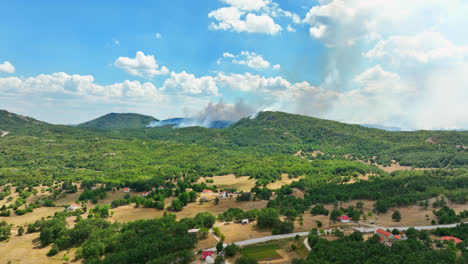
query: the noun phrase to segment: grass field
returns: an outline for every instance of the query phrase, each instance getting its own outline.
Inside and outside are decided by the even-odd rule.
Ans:
[[[280,248],[277,244],[272,244],[274,245],[270,245],[256,246],[246,247],[242,249],[241,253],[246,256],[257,260],[270,260],[278,258],[281,258],[280,254],[276,251],[281,249]]]

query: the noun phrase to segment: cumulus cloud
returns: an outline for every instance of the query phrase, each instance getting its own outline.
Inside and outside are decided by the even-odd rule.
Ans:
[[[281,9],[278,4],[270,0],[220,0],[228,5],[228,6],[209,12],[208,17],[214,20],[209,27],[212,30],[230,30],[236,32],[258,33],[274,35],[278,33],[282,30],[282,26],[275,22],[273,18],[282,17],[289,18],[292,22],[297,24],[301,22],[300,18],[297,14]]]
[[[159,95],[157,88],[152,83],[141,83],[137,81],[126,81],[109,85],[100,85],[95,83],[93,75],[71,75],[61,72],[48,75],[42,74],[34,77],[22,78],[14,77],[0,78],[0,91],[13,94],[62,94],[72,96],[79,96],[86,97],[90,99],[100,99],[105,100],[123,98],[138,97],[152,99],[156,100]]]
[[[165,75],[169,73],[169,69],[164,66],[160,68],[155,59],[153,55],[146,55],[142,52],[138,51],[134,59],[126,57],[119,57],[114,63],[115,66],[119,68],[132,75],[150,79],[157,75]]]
[[[1,64],[0,65],[0,73],[15,73],[15,69],[13,65],[8,61],[6,61]]]
[[[162,89],[164,91],[172,91],[178,93],[188,94],[193,95],[214,96],[218,96],[218,88],[215,81],[213,77],[209,76],[205,76],[198,78],[194,75],[183,71],[179,73],[171,72],[170,77],[164,81]]]
[[[257,70],[269,68],[271,66],[270,62],[269,62],[263,58],[263,56],[254,52],[245,51],[241,51],[239,54],[235,55],[228,52],[223,53],[223,57],[218,59],[218,64],[221,64],[223,58],[227,58],[232,60],[230,61],[235,64],[244,65]],[[277,64],[274,69],[279,69],[279,64]]]

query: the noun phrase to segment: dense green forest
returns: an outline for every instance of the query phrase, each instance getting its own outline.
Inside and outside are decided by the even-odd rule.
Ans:
[[[86,127],[106,129],[124,129],[139,128],[143,128],[147,126],[150,122],[154,121],[158,121],[157,119],[151,116],[129,113],[111,113],[106,115],[84,123],[77,125],[80,127]]]
[[[87,128],[53,125],[3,111],[0,114],[0,129],[11,133],[0,139],[0,179],[2,183],[12,181],[43,181],[47,179],[77,179],[124,180],[131,181],[159,177],[163,179],[185,177],[195,179],[201,176],[221,175],[231,173],[252,176],[262,185],[279,178],[281,173],[287,173],[294,177],[306,175],[326,181],[332,176],[351,176],[364,173],[383,174],[378,168],[357,162],[349,162],[345,155],[351,159],[368,160],[388,165],[391,160],[417,167],[465,167],[468,160],[468,132],[428,131],[404,132],[390,132],[354,125],[277,112],[262,112],[255,119],[245,118],[225,129],[210,129],[198,127],[175,129],[169,126],[157,128],[123,129],[120,124],[129,117],[109,115],[103,117],[109,127],[117,126],[122,129],[109,129]],[[298,150],[302,150],[307,158],[293,157]],[[317,150],[326,154],[315,157],[307,154]],[[141,115],[131,119],[131,124],[142,121]]]

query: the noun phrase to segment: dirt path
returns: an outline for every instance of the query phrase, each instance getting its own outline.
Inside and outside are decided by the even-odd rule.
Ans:
[[[0,133],[2,133],[0,136],[0,137],[4,137],[10,133],[11,132],[5,131],[0,130]]]

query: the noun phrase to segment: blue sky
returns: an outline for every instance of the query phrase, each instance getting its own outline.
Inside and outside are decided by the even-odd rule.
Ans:
[[[462,105],[468,94],[464,85],[468,59],[468,38],[461,35],[468,22],[465,16],[468,6],[462,1],[397,1],[331,0],[214,0],[199,1],[178,0],[172,1],[13,1],[0,3],[0,108],[54,123],[78,123],[111,112],[136,112],[162,118],[179,116],[235,120],[262,110],[277,110],[354,123],[371,123],[415,129],[468,128],[468,112]],[[388,12],[381,12],[383,5]]]

